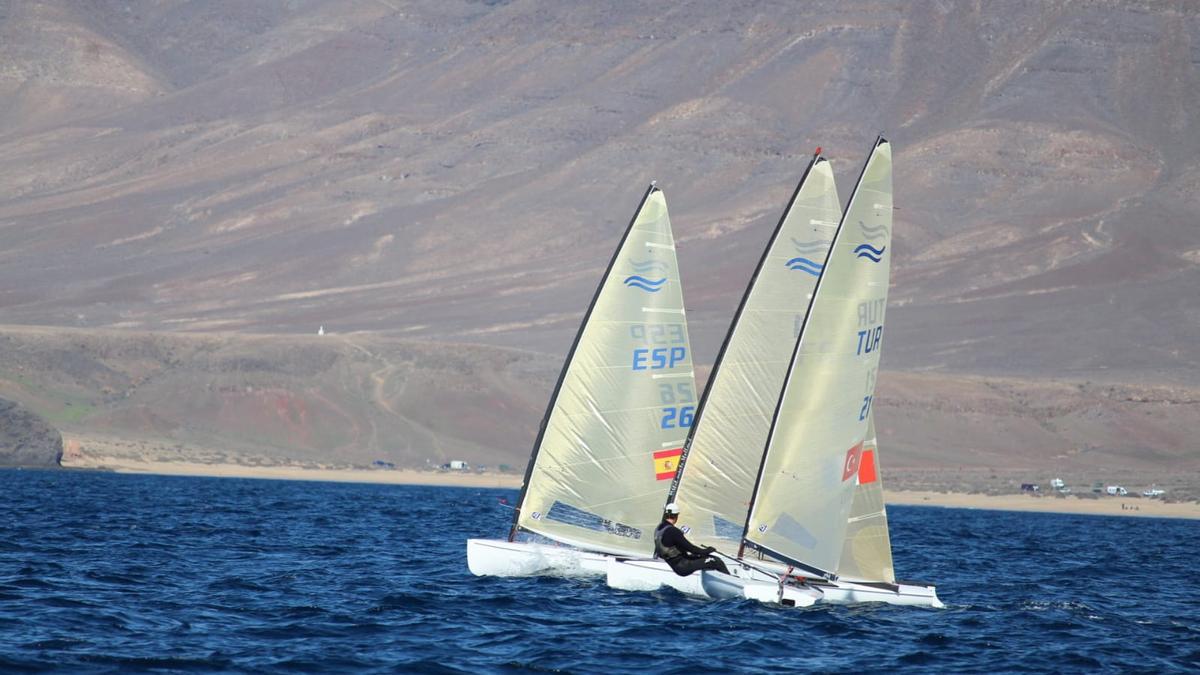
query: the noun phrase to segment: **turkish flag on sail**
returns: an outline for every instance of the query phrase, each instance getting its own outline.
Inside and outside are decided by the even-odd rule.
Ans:
[[[858,473],[863,446],[862,441],[848,450],[844,461],[842,481],[844,482]]]
[[[860,464],[858,472],[858,481],[859,485],[864,485],[872,483],[879,479],[876,469],[873,450],[864,449],[861,454]]]

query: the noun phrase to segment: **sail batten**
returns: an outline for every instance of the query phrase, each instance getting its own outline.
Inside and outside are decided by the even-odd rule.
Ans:
[[[881,136],[864,166],[838,228],[828,258],[820,274],[775,411],[745,525],[745,544],[821,570],[838,570],[864,455],[875,457],[867,444],[883,331],[889,273],[892,223],[891,147]]]
[[[680,442],[693,416],[696,391],[673,236],[664,197],[653,185],[646,193],[600,283],[560,375],[532,455],[514,519],[514,531],[525,531],[589,550],[642,556],[654,550],[652,532],[669,485],[663,475],[673,476]]]
[[[686,527],[690,541],[728,551],[738,547],[758,467],[800,323],[831,242],[827,223],[839,223],[841,213],[830,163],[817,154],[811,160],[770,237],[724,340],[684,449],[670,496],[682,510],[680,525]]]

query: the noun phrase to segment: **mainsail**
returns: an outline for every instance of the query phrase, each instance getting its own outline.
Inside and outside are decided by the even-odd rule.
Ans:
[[[838,568],[866,442],[878,368],[888,287],[892,222],[892,168],[890,143],[880,137],[867,161],[839,225],[811,301],[774,416],[745,527],[744,544],[811,572],[834,576]]]
[[[774,412],[801,325],[841,215],[833,173],[818,149],[796,188],[765,249],[719,353],[684,450],[678,474],[669,497],[681,507],[681,524],[693,542],[730,551],[741,542],[745,518]]]
[[[662,191],[650,186],[600,284],[564,366],[533,451],[510,538],[520,529],[592,551],[644,556],[654,550],[653,533],[695,411],[696,391],[673,236]]]
[[[857,479],[842,552],[837,571],[838,576],[847,579],[895,583],[889,533],[882,486],[882,478],[873,411],[868,417],[868,427],[857,474]]]

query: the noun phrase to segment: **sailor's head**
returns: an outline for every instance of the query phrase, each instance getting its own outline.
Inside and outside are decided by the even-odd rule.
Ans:
[[[663,519],[673,522],[677,520],[680,512],[680,510],[677,504],[673,502],[671,502],[664,507]]]

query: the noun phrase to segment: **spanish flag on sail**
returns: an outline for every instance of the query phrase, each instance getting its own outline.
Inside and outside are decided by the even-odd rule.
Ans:
[[[683,448],[677,448],[664,450],[653,453],[654,466],[657,480],[670,480],[674,478],[678,464],[678,459],[682,454]]]

